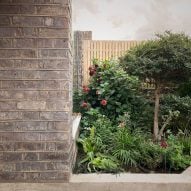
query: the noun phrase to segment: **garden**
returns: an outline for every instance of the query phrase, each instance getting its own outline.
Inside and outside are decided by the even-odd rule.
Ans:
[[[81,113],[82,117],[80,125],[80,134],[77,141],[78,147],[78,153],[75,171],[77,173],[91,173],[96,172],[113,173],[122,172],[145,173],[180,173],[191,165],[191,38],[183,34],[167,32],[157,35],[155,39],[144,42],[128,51],[125,56],[118,61],[113,60],[105,61],[94,60],[92,65],[89,69],[89,74],[91,77],[89,85],[83,86],[81,90],[74,92],[73,101],[74,104],[73,109],[75,113]]]

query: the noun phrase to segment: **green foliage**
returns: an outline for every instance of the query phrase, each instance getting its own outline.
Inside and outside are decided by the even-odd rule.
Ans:
[[[184,97],[188,96],[191,97],[191,80],[189,80],[189,82],[184,83],[180,85],[179,86],[177,90],[178,95],[180,95],[180,97]]]
[[[131,112],[132,108],[132,103],[137,103],[138,106],[138,94],[137,90],[140,86],[140,83],[137,78],[127,75],[123,69],[118,65],[118,63],[110,61],[104,61],[106,62],[101,63],[103,62],[98,63],[100,67],[97,67],[96,73],[92,78],[89,86],[92,91],[87,95],[89,102],[91,102],[92,107],[99,107],[101,112],[109,117],[112,117],[114,119],[125,112]],[[107,105],[103,106],[99,102],[104,99],[107,100]]]
[[[188,96],[184,97],[180,97],[173,94],[168,94],[161,99],[161,112],[164,116],[168,111],[179,111],[179,113],[178,117],[174,117],[170,124],[169,123],[169,128],[176,134],[180,130],[182,130],[184,133],[189,134],[191,133],[191,97]]]
[[[161,143],[157,144],[150,139],[148,135],[145,135],[141,132],[135,131],[131,132],[125,128],[119,128],[114,132],[110,135],[114,136],[108,137],[109,141],[104,142],[105,137],[100,136],[100,134],[96,132],[96,127],[91,128],[89,137],[83,139],[79,139],[79,143],[83,144],[83,150],[85,154],[79,165],[85,165],[84,168],[87,168],[89,172],[101,171],[106,172],[110,172],[125,171],[129,169],[136,168],[142,170],[140,171],[148,172],[152,170],[163,172],[179,171],[187,168],[191,163],[191,141],[190,137],[182,138],[182,134],[176,137],[171,134],[167,138],[165,147],[162,146]],[[103,145],[107,143],[107,146]]]
[[[186,135],[182,136],[179,136],[178,139],[181,144],[182,144],[183,148],[183,154],[186,155],[191,156],[191,137],[189,136],[184,136]]]
[[[91,80],[89,86],[84,86],[82,90],[74,93],[74,111],[82,113],[81,128],[80,137],[78,141],[79,149],[79,157],[78,170],[81,172],[107,172],[128,171],[151,172],[149,171],[164,172],[179,172],[191,165],[191,99],[190,95],[191,57],[191,39],[183,34],[174,34],[167,32],[162,35],[158,35],[158,39],[144,43],[140,46],[133,49],[121,60],[121,67],[118,63],[111,61],[99,62],[95,60],[90,69]],[[158,93],[158,98],[161,96],[159,117],[160,121],[158,131],[160,138],[153,141],[151,131],[153,124],[153,116],[154,96],[152,91],[143,90],[141,79],[153,81],[155,88],[155,92]]]
[[[82,98],[82,92],[80,91],[74,91],[73,96],[73,112],[76,113],[83,113],[83,110],[80,104],[81,104]]]
[[[127,73],[133,75],[137,76],[144,81],[149,81],[153,83],[155,91],[154,94],[155,99],[154,116],[153,138],[156,140],[161,140],[161,131],[159,128],[159,113],[160,109],[159,105],[160,101],[160,96],[164,91],[165,89],[172,90],[183,82],[185,84],[189,82],[191,74],[191,38],[183,34],[174,34],[170,32],[166,32],[163,34],[157,35],[158,39],[148,41],[137,47],[129,51],[121,60],[121,65]],[[179,92],[184,93],[183,90]]]
[[[154,142],[150,139],[147,139],[147,141],[145,140],[140,146],[141,160],[140,158],[139,165],[142,170],[142,167],[144,172],[144,169],[151,170],[163,169],[163,156],[162,152],[163,148],[158,144],[152,143]]]
[[[116,127],[114,126],[113,125],[111,120],[104,115],[100,113],[98,109],[91,109],[85,113],[84,117],[82,117],[81,126],[81,132],[80,137],[85,137],[89,135],[90,133],[91,128],[94,127],[96,128],[95,133],[96,133],[96,137],[100,138],[102,145],[107,145],[109,141],[110,143],[110,138],[113,134],[112,133],[116,131]]]
[[[114,123],[118,122],[119,118],[127,112],[129,116],[129,120],[128,127],[134,129],[138,127],[150,132],[152,124],[151,118],[152,112],[151,101],[145,98],[144,94],[140,91],[141,85],[139,80],[135,76],[130,76],[120,67],[118,63],[112,61],[108,61],[100,62],[96,61],[92,67],[92,68],[96,68],[96,71],[92,77],[89,86],[84,86],[82,90],[74,94],[74,111],[80,112],[86,116],[90,117],[88,112],[93,108],[98,110],[102,114],[106,116]],[[83,102],[87,103],[87,107],[82,107]],[[105,105],[101,104],[103,99],[106,103]]]
[[[149,138],[152,137],[148,134],[145,134],[141,131],[133,131],[124,126],[116,126],[111,123],[107,117],[99,113],[97,113],[97,118],[95,115],[93,116],[95,121],[93,121],[86,134],[81,134],[81,137],[78,141],[83,148],[83,156],[79,163],[79,167],[82,167],[90,172],[95,172],[100,171],[105,172],[109,172],[126,171],[132,169],[132,168],[139,169],[139,171],[148,172],[151,170],[162,172],[180,171],[188,167],[191,163],[191,140],[189,136],[187,137],[183,132],[179,132],[176,137],[171,134],[169,130],[167,133],[168,135],[166,141],[165,146],[160,143],[155,143]],[[97,112],[96,110],[93,110],[89,113],[94,114]],[[104,125],[104,120],[106,122]]]
[[[168,143],[169,145],[165,151],[166,160],[167,166],[169,166],[170,169],[175,170],[179,170],[186,169],[190,164],[191,166],[191,155],[189,154],[184,154],[184,143],[183,145],[182,141],[178,140],[176,136],[170,135],[168,139]]]
[[[189,66],[191,62],[191,38],[183,34],[174,34],[170,32],[166,32],[161,35],[157,35],[158,39],[148,41],[137,47],[129,51],[125,57],[121,59],[121,64],[126,71],[130,74],[137,76],[143,79],[148,79],[153,80],[157,83],[163,85],[168,84],[168,86],[173,82],[184,82],[188,80],[191,74],[191,69]]]
[[[85,163],[86,167],[87,168],[89,172],[96,172],[101,170],[104,171],[111,172],[115,172],[119,170],[119,167],[118,162],[116,159],[109,155],[105,155],[100,153],[100,151],[102,151],[104,147],[100,141],[99,137],[96,137],[95,134],[95,127],[91,128],[89,137],[87,137],[83,139],[79,139],[78,142],[79,143],[83,146],[83,150],[85,154],[85,157],[80,161],[79,166]]]
[[[94,171],[98,171],[100,170],[104,171],[102,170],[109,172],[117,172],[119,169],[118,164],[116,160],[113,160],[111,156],[106,156],[101,154],[97,154],[95,158],[88,164],[88,168],[89,172],[93,171],[90,169],[93,168]],[[91,165],[92,167],[90,167]]]
[[[113,155],[120,161],[122,166],[127,167],[135,167],[137,166],[137,162],[139,161],[141,157],[141,153],[139,151],[139,147],[143,139],[141,135],[140,137],[139,134],[134,133],[130,133],[129,130],[125,129],[121,129],[119,130],[118,130],[114,137],[111,148],[110,147],[112,154]]]

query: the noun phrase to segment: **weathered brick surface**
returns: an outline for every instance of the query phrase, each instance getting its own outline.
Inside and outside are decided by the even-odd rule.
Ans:
[[[42,59],[44,58],[38,59],[17,59],[11,59],[5,60],[7,59],[1,59],[0,57],[0,67],[1,71],[4,69],[13,70],[18,69],[23,70],[24,68],[25,72],[27,70],[36,70],[34,71],[43,70],[68,70],[69,64],[70,66],[70,61],[67,59],[54,58]]]
[[[0,0],[0,182],[13,181],[27,182],[68,181],[71,169],[71,155],[72,151],[71,136],[72,84],[71,25],[71,0]]]

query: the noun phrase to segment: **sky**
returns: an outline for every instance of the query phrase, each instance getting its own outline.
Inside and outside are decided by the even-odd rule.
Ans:
[[[94,40],[145,40],[153,38],[156,33],[161,33],[167,30],[174,32],[183,32],[191,36],[191,0],[73,0],[73,30],[92,31]]]

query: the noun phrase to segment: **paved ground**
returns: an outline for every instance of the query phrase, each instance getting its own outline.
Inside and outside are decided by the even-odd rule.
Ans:
[[[86,174],[72,175],[70,183],[0,183],[0,191],[191,191],[191,167],[181,174],[127,174],[129,173],[115,175],[107,174]]]

